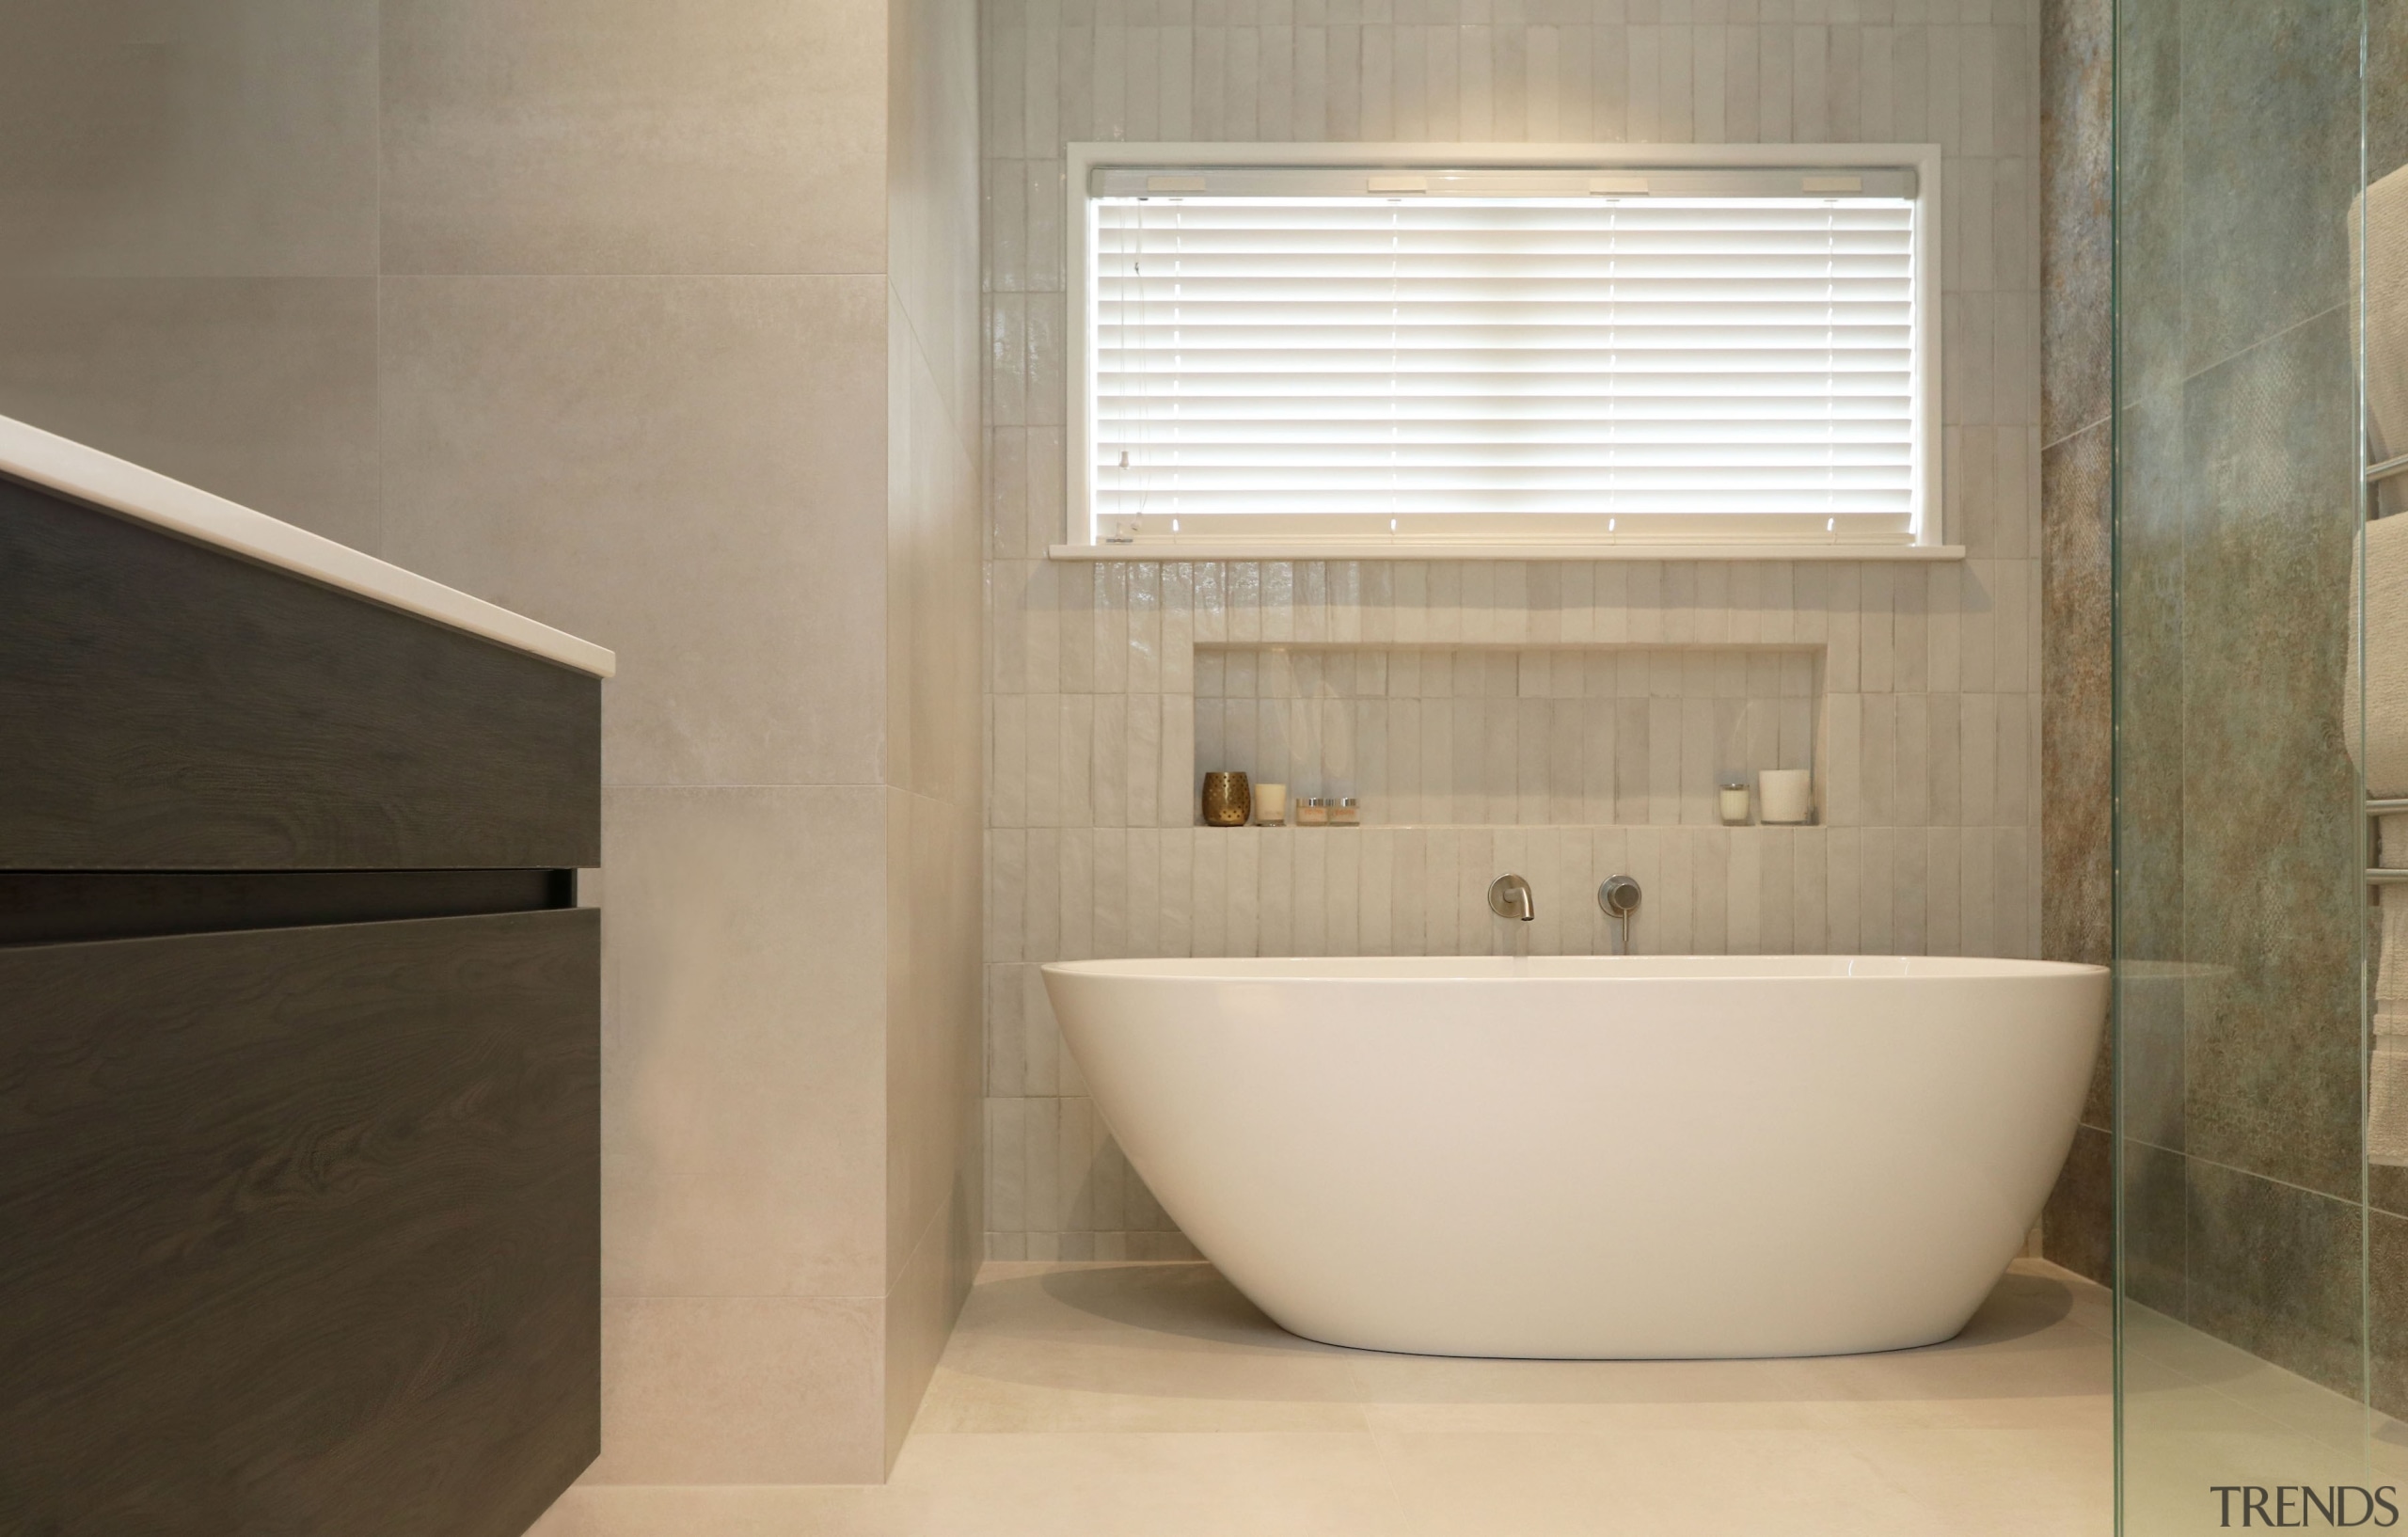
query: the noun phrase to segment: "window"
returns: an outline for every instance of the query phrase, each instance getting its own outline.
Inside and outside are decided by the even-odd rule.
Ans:
[[[1543,154],[1549,164],[1466,164],[1465,153],[1311,146],[1095,146],[1072,147],[1071,261],[1077,365],[1072,371],[1069,554],[1942,554],[1936,516],[1936,151],[1924,147],[1745,147],[1611,161]]]

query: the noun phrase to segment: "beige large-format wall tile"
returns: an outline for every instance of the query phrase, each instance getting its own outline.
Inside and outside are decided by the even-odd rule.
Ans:
[[[983,885],[982,594],[979,399],[979,177],[974,0],[898,0],[889,8],[887,715],[888,719],[887,1261],[884,1453],[890,1464],[900,1450],[983,1255],[984,1189],[982,979]]]
[[[969,808],[978,800],[982,598],[979,562],[981,531],[976,442],[956,432],[932,370],[898,297],[889,307],[886,592],[887,783]]]
[[[879,1482],[886,1468],[879,1399],[884,1350],[881,1298],[724,1297],[606,1299],[603,1309],[603,1451],[580,1481],[588,1484],[765,1484]]]
[[[877,784],[882,772],[886,581],[886,286],[874,277],[388,277],[382,288],[385,550],[390,559],[617,649],[620,664],[606,719],[605,779],[612,784]]]
[[[983,1237],[975,1222],[977,1194],[974,1185],[965,1188],[934,1213],[901,1265],[886,1300],[884,1372],[885,1461],[890,1469],[915,1420],[983,1259]]]
[[[863,273],[883,270],[885,245],[887,8],[860,0],[696,0],[668,8],[635,0],[387,0],[382,8],[383,258],[388,273]]]
[[[886,792],[885,862],[886,865],[885,1010],[886,1281],[892,1285],[931,1220],[948,1204],[965,1209],[974,1204],[982,1149],[978,1110],[982,1085],[980,929],[980,837],[977,810],[891,789]]]
[[[363,550],[381,554],[377,495],[375,279],[372,278],[211,278],[0,277],[0,413],[80,441]],[[472,579],[460,585],[489,597]]]
[[[98,3],[8,5],[0,16],[0,273],[90,276],[372,276],[376,270],[376,0],[181,0],[173,5],[102,0]]]
[[[890,71],[887,190],[888,271],[911,335],[929,359],[945,413],[961,442],[974,452],[978,423],[980,208],[975,0],[895,0],[888,8]]]
[[[888,1287],[885,1148],[888,903],[887,791],[869,787],[617,787],[605,790],[605,1294],[654,1296],[800,1294],[877,1297]]]

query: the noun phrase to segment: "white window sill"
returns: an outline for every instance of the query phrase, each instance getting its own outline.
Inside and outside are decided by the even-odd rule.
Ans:
[[[1958,562],[1966,558],[1965,547],[1943,545],[1881,545],[1856,543],[1677,544],[1601,543],[1582,544],[1401,542],[1393,545],[1363,542],[1295,543],[1184,540],[1088,545],[1054,544],[1047,552],[1052,560],[1069,562],[1267,562],[1507,561],[1535,562],[1666,561],[1794,562],[1798,561],[1906,562]]]

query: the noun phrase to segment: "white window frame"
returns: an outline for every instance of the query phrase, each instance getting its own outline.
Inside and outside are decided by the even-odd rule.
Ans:
[[[1956,560],[1965,551],[1943,541],[1942,442],[1941,147],[1933,144],[1661,145],[1483,145],[1273,143],[1073,143],[1067,147],[1068,421],[1066,542],[1050,547],[1056,560],[1371,560],[1423,559],[1597,560]],[[1914,173],[1916,246],[1914,364],[1918,416],[1915,448],[1916,525],[1910,543],[1816,542],[1741,532],[1697,543],[1667,544],[1660,538],[1487,536],[1466,541],[1410,533],[1382,538],[1171,535],[1121,543],[1099,537],[1092,512],[1098,221],[1091,185],[1097,169],[1184,167],[1360,167],[1401,172],[1509,167],[1594,170],[1605,173],[1697,169],[1910,170]]]

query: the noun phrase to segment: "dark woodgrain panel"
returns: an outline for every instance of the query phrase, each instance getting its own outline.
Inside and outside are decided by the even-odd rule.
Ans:
[[[351,924],[575,907],[577,872],[565,870],[469,870],[206,872],[0,872],[0,944],[51,943],[333,924]]]
[[[229,869],[592,866],[599,864],[599,679],[228,555],[0,478],[0,869]]]
[[[515,1537],[599,1450],[598,913],[581,910],[0,950],[0,1531],[56,1537]]]

